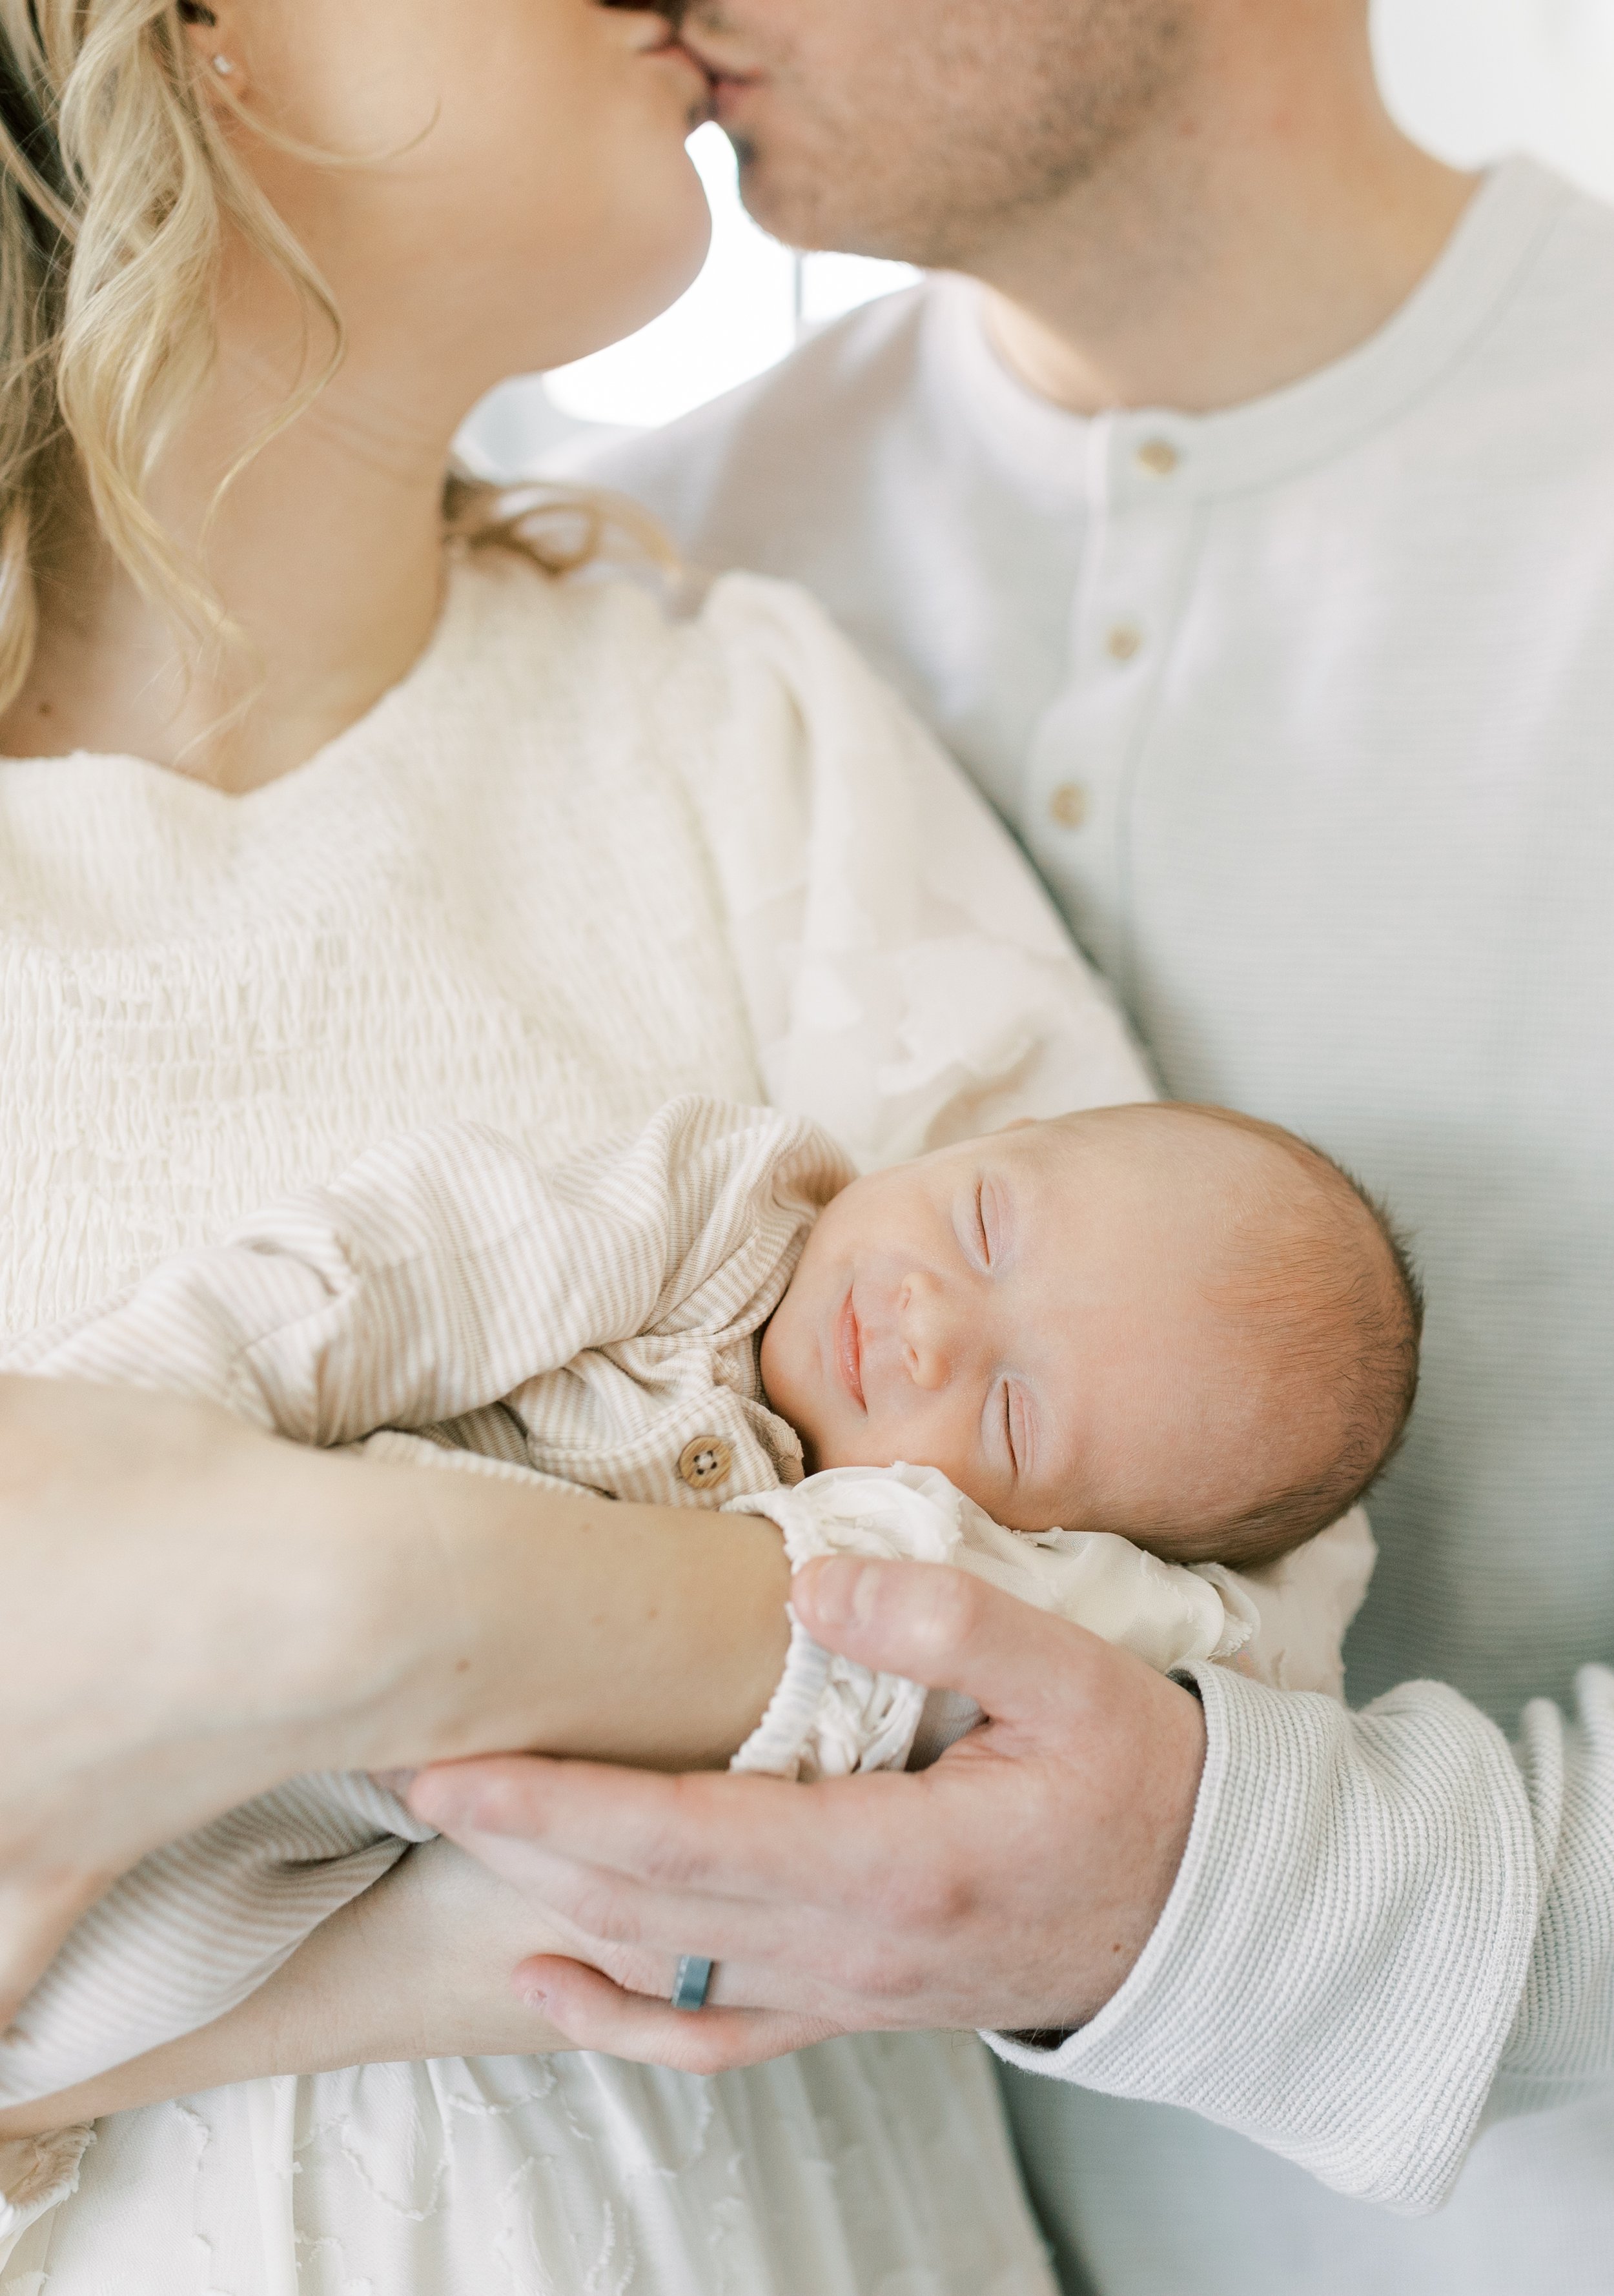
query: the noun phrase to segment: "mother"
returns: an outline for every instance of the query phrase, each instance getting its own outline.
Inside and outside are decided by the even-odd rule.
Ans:
[[[881,1154],[1023,1109],[1143,1089],[1130,1054],[1017,863],[921,739],[798,599],[741,581],[682,627],[628,583],[560,580],[446,472],[459,420],[500,376],[569,360],[653,314],[698,264],[706,214],[682,144],[705,86],[657,17],[576,0],[0,0],[0,318],[8,337],[0,393],[0,1018],[9,1218],[0,1239],[0,1318],[11,1330],[62,1315],[389,1131],[448,1113],[479,1115],[556,1149],[633,1120],[682,1089],[794,1098]],[[320,2288],[835,2292],[878,2287],[1028,2296],[1048,2286],[973,2043],[852,2040],[712,2084],[545,2050],[556,2037],[505,1996],[502,1971],[545,1940],[496,1882],[438,1844],[328,1927],[236,2016],[0,2128],[0,2286],[66,2295]],[[146,1849],[290,1772],[527,1744],[687,1767],[722,1762],[756,1723],[783,1657],[785,1567],[768,1527],[707,1512],[616,1506],[298,1453],[175,1402],[13,1384],[2,1389],[0,1728],[16,1757],[0,1785],[0,1962],[14,2004],[79,1908]],[[876,788],[907,791],[881,831],[856,813]]]

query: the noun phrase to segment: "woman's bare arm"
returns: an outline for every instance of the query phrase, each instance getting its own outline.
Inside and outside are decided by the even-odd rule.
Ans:
[[[528,1746],[683,1768],[722,1764],[758,1719],[784,1663],[789,1570],[776,1533],[765,1522],[700,1510],[644,1508],[568,1496],[481,1476],[385,1466],[283,1444],[213,1408],[153,1393],[15,1378],[0,1380],[0,2020],[7,2020],[80,1911],[148,1850],[299,1770],[411,1767],[432,1759]]]
[[[528,1953],[569,1950],[567,1944],[517,1892],[445,1841],[412,1850],[378,1885],[325,1923],[250,1999],[214,2024],[53,2097],[0,2112],[0,2139],[36,2135],[104,2115],[264,2075],[324,2072],[349,2065],[453,2056],[541,2053],[573,2046],[514,1997],[509,1972]]]

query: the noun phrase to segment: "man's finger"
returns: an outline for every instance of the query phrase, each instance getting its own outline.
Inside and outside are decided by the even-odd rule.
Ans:
[[[881,1672],[904,1676],[932,1688],[959,1692],[972,1699],[996,1723],[1038,1726],[1086,1707],[1114,1664],[1142,1665],[1082,1628],[1039,1611],[961,1570],[938,1565],[843,1556],[809,1562],[792,1581],[792,1605],[804,1628],[821,1644]]]
[[[668,1964],[684,1951],[697,1950],[716,1960],[743,1956],[755,1964],[786,1962],[832,1981],[837,1967],[837,1947],[825,1915],[815,1908],[656,1889],[614,1869],[579,1862],[517,1837],[464,1832],[454,1835],[457,1845],[544,1913],[594,1962],[608,1954],[614,1974],[636,1985],[635,1970],[651,1956]]]
[[[602,1974],[581,1963],[541,1956],[519,1965],[513,1980],[519,1996],[584,2050],[705,2076],[760,2063],[828,2038],[840,2029],[824,2019],[712,2006],[694,2013],[672,2010],[669,2004],[623,1990]]]
[[[537,1844],[553,1855],[633,1878],[656,1890],[747,1906],[801,1906],[834,1901],[836,1877],[878,1874],[889,1864],[892,1798],[923,1790],[924,1781],[880,1776],[806,1786],[764,1777],[701,1775],[675,1777],[534,1756],[487,1758],[422,1770],[407,1797],[413,1813],[481,1857],[480,1839],[496,1835]],[[514,1866],[503,1870],[520,1886]]]

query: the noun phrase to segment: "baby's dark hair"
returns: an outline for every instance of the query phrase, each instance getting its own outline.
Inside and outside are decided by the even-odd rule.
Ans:
[[[1302,1222],[1273,1220],[1266,1259],[1221,1301],[1291,1374],[1313,1372],[1325,1380],[1337,1407],[1342,1436],[1327,1464],[1313,1475],[1266,1492],[1222,1520],[1175,1529],[1169,1542],[1170,1559],[1253,1568],[1274,1562],[1337,1521],[1366,1496],[1404,1442],[1417,1392],[1425,1300],[1406,1239],[1386,1206],[1332,1156],[1280,1127],[1213,1106],[1167,1103],[1188,1114],[1236,1127],[1281,1150],[1317,1192],[1310,1218]]]

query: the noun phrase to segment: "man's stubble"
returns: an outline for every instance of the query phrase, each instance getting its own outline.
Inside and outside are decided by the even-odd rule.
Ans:
[[[685,14],[689,36],[743,43],[766,78],[754,114],[732,125],[747,207],[766,228],[791,245],[843,250],[935,267],[969,268],[1024,219],[1096,178],[1156,116],[1191,64],[1199,11],[1192,0],[759,0],[707,5],[694,0]]]

